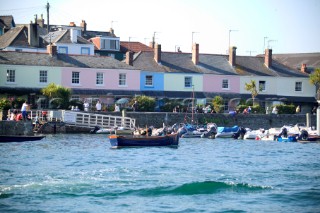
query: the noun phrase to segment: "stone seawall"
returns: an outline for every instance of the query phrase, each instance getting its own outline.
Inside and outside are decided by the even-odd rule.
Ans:
[[[285,114],[277,115],[251,114],[243,115],[245,114],[240,114],[233,116],[229,114],[194,114],[194,123],[203,124],[211,122],[215,123],[219,126],[232,126],[236,125],[246,127],[246,128],[257,129],[261,128],[268,129],[274,127],[281,127],[284,125],[303,123],[307,124],[307,116],[304,114]],[[162,127],[163,123],[169,125],[173,125],[174,123],[191,122],[191,114],[181,113],[175,113],[131,112],[127,112],[125,116],[137,119],[136,120],[136,126],[139,127],[153,126],[157,128]],[[33,127],[31,122],[0,121],[0,135],[33,135]],[[79,127],[66,125],[62,122],[48,122],[42,126],[41,130],[37,133],[51,134],[54,133],[89,133],[92,128],[84,127]],[[310,125],[316,127],[316,115],[310,115]],[[112,112],[106,113],[102,112],[101,114],[108,114],[117,116],[121,116],[123,114]]]
[[[215,123],[219,126],[232,126],[236,125],[246,127],[253,129],[263,128],[268,129],[274,127],[281,127],[284,125],[303,123],[307,124],[307,118],[306,114],[282,114],[278,115],[270,114],[238,114],[233,116],[229,114],[208,114],[200,113],[194,115],[194,123],[197,123],[201,124],[211,122]],[[163,123],[170,125],[172,125],[175,123],[181,123],[185,121],[190,122],[191,120],[191,114],[181,113],[167,113],[131,112],[127,112],[125,116],[137,119],[136,120],[136,126],[143,127],[147,126],[162,127]],[[310,120],[311,126],[316,127],[316,115],[310,115]]]
[[[31,122],[32,121],[25,121],[27,122],[19,121],[20,122],[12,121],[0,121],[0,135],[33,135],[33,126]]]

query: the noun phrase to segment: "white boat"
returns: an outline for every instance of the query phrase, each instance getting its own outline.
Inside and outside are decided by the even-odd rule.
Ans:
[[[232,138],[234,134],[238,132],[239,131],[239,127],[238,126],[234,126],[232,127],[218,127],[217,134],[214,136],[217,138]]]

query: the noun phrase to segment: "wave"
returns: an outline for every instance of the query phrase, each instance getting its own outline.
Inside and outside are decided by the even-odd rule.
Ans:
[[[150,196],[173,195],[191,195],[210,194],[230,192],[241,193],[246,193],[257,192],[265,190],[271,189],[271,187],[251,185],[246,183],[235,183],[229,182],[231,183],[212,181],[206,181],[202,182],[197,182],[187,183],[180,186],[158,187],[147,189],[134,190],[128,191],[122,194],[131,194],[143,196]]]
[[[116,198],[120,196],[144,196],[142,197],[163,196],[198,195],[206,194],[227,193],[250,193],[261,192],[265,190],[269,190],[273,187],[265,186],[260,186],[252,185],[245,183],[222,182],[216,181],[205,181],[201,182],[195,182],[187,183],[177,186],[162,186],[150,188],[132,189],[127,190],[123,191],[104,191],[107,189],[97,188],[93,189],[92,186],[84,184],[72,184],[72,186],[66,185],[60,185],[52,187],[44,185],[37,187],[41,187],[41,190],[36,190],[43,193],[61,197],[80,197],[84,196],[93,197],[103,197]],[[3,192],[12,190],[1,190],[0,199],[11,197],[15,193],[9,193],[7,194]]]

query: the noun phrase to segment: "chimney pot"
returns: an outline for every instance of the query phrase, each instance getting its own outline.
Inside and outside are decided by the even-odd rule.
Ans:
[[[265,64],[269,69],[272,65],[272,49],[266,49],[265,52]]]
[[[229,63],[232,64],[230,65],[234,67],[236,64],[236,51],[237,47],[233,47],[235,46],[231,47],[230,46],[229,53]]]

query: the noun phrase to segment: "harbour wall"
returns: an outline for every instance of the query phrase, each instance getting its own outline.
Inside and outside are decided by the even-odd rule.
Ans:
[[[277,115],[271,114],[267,115],[261,114],[239,114],[235,115],[225,114],[206,114],[200,113],[194,115],[193,119],[195,124],[203,124],[212,122],[217,124],[219,126],[236,126],[234,125],[242,126],[247,128],[256,129],[262,128],[267,129],[274,127],[281,127],[284,125],[303,123],[307,124],[307,119],[310,123],[310,126],[316,127],[316,115],[296,114],[283,114]],[[106,114],[118,116],[124,115],[136,119],[136,126],[141,128],[153,126],[157,128],[161,127],[165,124],[170,126],[176,123],[182,123],[186,122],[190,123],[192,118],[191,114],[182,113],[140,112],[128,112],[124,113],[114,112],[101,112],[101,114]],[[33,135],[33,126],[31,121],[24,122],[22,121],[18,122],[14,121],[0,121],[0,135]],[[89,133],[92,128],[86,127],[69,126],[62,122],[48,122],[42,126],[41,130],[37,133],[49,134],[60,133]]]
[[[275,127],[280,127],[291,124],[294,125],[298,123],[303,123],[307,125],[307,115],[309,118],[310,126],[316,127],[316,115],[304,114],[238,114],[234,115],[221,113],[213,114],[200,113],[194,115],[193,119],[195,124],[215,123],[219,126],[236,126],[234,125],[242,126],[247,128],[256,129],[262,128],[267,129]],[[136,118],[136,127],[145,127],[147,126],[162,127],[163,123],[168,125],[172,125],[175,123],[191,122],[192,118],[192,115],[187,113],[159,113],[145,112],[141,113],[137,112],[127,112],[126,115],[127,117]]]

